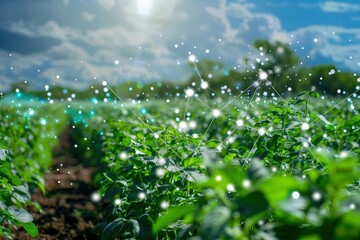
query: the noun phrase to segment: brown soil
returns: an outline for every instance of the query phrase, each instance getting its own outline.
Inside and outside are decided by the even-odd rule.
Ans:
[[[46,183],[46,197],[38,189],[32,195],[32,199],[41,205],[43,212],[41,213],[34,208],[28,210],[34,217],[34,223],[38,226],[39,232],[37,238],[31,238],[25,231],[20,228],[13,238],[17,240],[38,239],[50,240],[59,239],[63,240],[72,239],[98,239],[98,237],[90,232],[95,225],[101,221],[101,215],[99,215],[97,210],[99,206],[91,201],[91,195],[95,190],[92,185],[93,168],[86,168],[73,156],[72,151],[71,130],[67,128],[60,137],[58,146],[53,150],[53,164],[45,179]]]

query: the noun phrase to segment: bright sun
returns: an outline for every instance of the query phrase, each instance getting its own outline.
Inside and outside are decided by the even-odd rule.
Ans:
[[[141,15],[146,16],[150,15],[151,9],[153,4],[153,0],[137,0],[137,5],[138,13]]]

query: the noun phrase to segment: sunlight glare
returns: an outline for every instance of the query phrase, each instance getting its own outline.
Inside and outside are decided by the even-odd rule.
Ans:
[[[137,5],[138,13],[141,15],[146,16],[150,15],[151,9],[152,9],[153,1],[154,0],[137,0]]]

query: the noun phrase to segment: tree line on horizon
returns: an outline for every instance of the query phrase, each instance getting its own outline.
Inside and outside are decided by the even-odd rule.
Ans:
[[[199,60],[196,64],[190,63],[190,67],[195,68],[188,80],[179,82],[171,81],[162,81],[158,82],[142,83],[135,81],[127,81],[115,86],[111,86],[118,94],[124,98],[134,98],[138,99],[155,98],[167,98],[182,95],[187,88],[191,87],[198,91],[199,94],[207,94],[211,97],[221,94],[238,94],[242,91],[246,91],[249,95],[254,91],[271,93],[276,91],[284,96],[294,94],[303,91],[315,90],[320,93],[334,95],[353,92],[359,84],[358,80],[359,76],[350,72],[342,72],[338,70],[335,65],[330,65],[304,66],[299,57],[289,45],[278,41],[272,42],[265,40],[255,40],[253,46],[262,53],[262,59],[251,60],[246,57],[243,61],[243,67],[241,70],[233,68],[229,69],[221,62],[207,59]],[[115,97],[110,93],[104,93],[103,87],[100,83],[85,90],[68,89],[67,87],[57,86],[50,89],[51,95],[51,99],[66,99],[68,95],[75,94],[77,99],[90,100],[95,97],[101,99],[106,97],[111,98]],[[13,83],[11,92],[17,89],[24,93],[36,96],[44,99],[48,98],[47,92],[34,90],[28,84],[20,83]],[[200,81],[207,81],[209,89],[217,94],[208,94],[207,90],[200,88]],[[260,81],[260,73],[266,73],[267,78]],[[98,89],[99,93],[94,96],[94,89]]]

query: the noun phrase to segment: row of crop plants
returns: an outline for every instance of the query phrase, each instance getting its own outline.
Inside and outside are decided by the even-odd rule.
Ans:
[[[109,205],[104,212],[104,221],[93,230],[103,239],[294,239],[358,239],[360,235],[359,155],[360,117],[356,109],[345,106],[334,107],[332,100],[319,100],[316,93],[305,92],[292,99],[281,100],[275,103],[247,105],[245,100],[237,102],[215,114],[200,102],[193,102],[186,107],[189,114],[178,113],[178,107],[185,107],[186,101],[169,104],[156,102],[143,106],[117,106],[106,109],[102,107],[92,109],[94,116],[85,121],[77,123],[78,138],[83,140],[82,148],[90,156],[97,156],[105,165],[98,176],[102,200]]]
[[[0,106],[0,236],[11,239],[13,231],[22,226],[32,237],[37,236],[38,230],[36,226],[33,222],[33,217],[24,208],[30,205],[40,208],[37,203],[31,200],[30,193],[36,188],[40,188],[45,195],[45,189],[44,176],[51,164],[51,152],[57,141],[57,136],[67,124],[67,118],[61,105],[47,105],[39,103],[29,103],[23,102],[8,104],[2,102]]]

